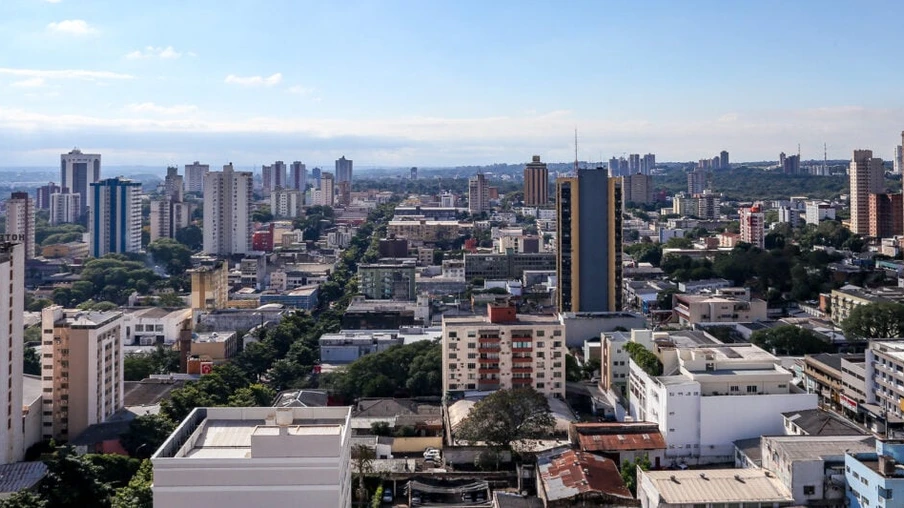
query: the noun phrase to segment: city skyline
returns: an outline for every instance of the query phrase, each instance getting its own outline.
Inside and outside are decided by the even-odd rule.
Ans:
[[[247,2],[194,2],[188,6],[167,1],[109,10],[107,2],[13,0],[0,5],[0,26],[8,36],[0,45],[0,135],[10,143],[0,146],[0,155],[8,165],[44,166],[75,145],[104,154],[111,165],[180,165],[196,160],[247,167],[275,160],[302,160],[310,166],[324,165],[343,153],[361,167],[462,165],[520,161],[535,153],[552,162],[573,159],[573,130],[578,127],[580,160],[606,160],[614,155],[652,151],[662,160],[695,160],[724,148],[737,160],[770,160],[779,148],[800,142],[804,157],[818,159],[826,142],[830,158],[847,158],[853,149],[865,148],[890,161],[899,138],[904,103],[895,90],[904,70],[891,64],[902,35],[849,19],[894,19],[904,15],[904,6],[889,2],[825,7],[814,2],[731,5],[701,1],[692,8],[666,2],[642,5],[581,3],[539,4],[512,10],[513,3],[436,5],[360,2],[340,6],[275,2],[265,11]],[[306,20],[301,44],[286,30],[271,30],[293,16]],[[866,84],[845,68],[874,68],[883,78]],[[525,88],[523,77],[540,74],[544,78]],[[522,34],[540,25],[542,35],[525,39]],[[597,19],[604,30],[580,28]],[[352,36],[335,37],[336,26]]]

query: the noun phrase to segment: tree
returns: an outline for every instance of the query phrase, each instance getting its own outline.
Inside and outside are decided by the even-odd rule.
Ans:
[[[842,324],[843,333],[848,340],[861,340],[885,338],[895,338],[904,337],[904,304],[887,302],[882,302],[856,306],[850,313],[848,317]]]
[[[32,347],[24,347],[24,361],[23,370],[24,374],[41,376],[41,361],[36,349]]]
[[[498,390],[487,396],[473,406],[457,432],[458,438],[467,441],[477,442],[482,441],[496,449],[511,449],[511,442],[526,439],[538,439],[548,436],[554,429],[555,421],[550,412],[549,403],[545,396],[530,387],[525,388],[505,389]]]
[[[203,246],[203,231],[197,226],[191,225],[177,230],[175,237],[178,242],[184,245],[193,251],[199,251]]]
[[[579,382],[583,378],[581,366],[578,364],[577,360],[574,356],[570,354],[565,354],[566,378],[567,382]]]
[[[624,345],[624,349],[635,364],[651,376],[658,376],[662,375],[663,365],[657,356],[642,345],[635,342],[629,342]]]
[[[363,503],[367,498],[367,490],[365,484],[365,477],[373,472],[373,462],[376,457],[375,450],[363,444],[357,444],[352,447],[351,456],[353,467],[353,472],[358,473],[358,487],[356,491],[360,503]]]
[[[48,504],[47,501],[37,494],[33,492],[24,490],[16,493],[10,497],[2,500],[0,500],[0,508],[48,508]]]
[[[174,293],[164,293],[158,297],[157,302],[157,306],[167,308],[182,308],[186,307],[185,300],[180,296]]]
[[[392,436],[392,429],[388,422],[382,421],[376,421],[371,424],[371,431],[374,435],[379,436]]]
[[[39,493],[47,502],[49,506],[62,508],[105,507],[110,505],[109,499],[113,489],[99,480],[100,472],[98,466],[94,465],[88,458],[76,455],[71,448],[63,448],[47,463],[48,473],[39,489]]]
[[[151,488],[153,481],[153,468],[150,460],[143,460],[138,470],[126,486],[117,491],[112,501],[112,508],[153,508],[153,496]]]
[[[829,343],[821,339],[810,330],[791,325],[785,325],[757,331],[751,335],[750,342],[777,355],[796,356],[832,352],[835,348]]]
[[[584,377],[588,379],[592,378],[601,367],[601,360],[594,358],[590,358],[592,359],[586,360],[582,368],[583,373]]]
[[[149,458],[163,443],[176,428],[176,424],[168,418],[160,414],[149,414],[137,417],[130,422],[128,432],[121,435],[121,442],[130,456],[138,458]]]
[[[267,407],[272,406],[276,393],[272,388],[262,384],[256,383],[244,388],[240,388],[233,393],[229,398],[228,405],[234,407]]]
[[[647,455],[642,455],[634,461],[627,461],[620,466],[620,474],[625,484],[636,497],[637,488],[637,468],[645,471],[649,470],[651,466],[651,463]]]
[[[192,255],[192,250],[184,244],[170,238],[160,238],[150,243],[147,247],[147,251],[155,263],[163,266],[170,275],[177,275],[192,267],[191,257]]]

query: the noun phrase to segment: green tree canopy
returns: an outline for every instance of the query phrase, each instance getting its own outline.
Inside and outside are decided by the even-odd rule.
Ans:
[[[132,457],[143,458],[149,458],[163,443],[175,429],[176,425],[172,420],[160,414],[141,415],[130,422],[128,432],[121,436],[121,441],[124,447]]]
[[[833,345],[821,339],[812,331],[792,325],[784,325],[754,332],[751,336],[750,342],[766,350],[771,351],[778,355],[796,356],[829,352],[836,350]]]
[[[904,304],[885,302],[857,306],[850,313],[848,317],[842,324],[843,333],[848,340],[861,340],[904,337]]]
[[[527,439],[537,439],[549,436],[554,431],[555,421],[550,412],[549,402],[544,395],[531,388],[504,389],[498,390],[487,396],[474,405],[457,431],[457,438],[473,442],[484,442],[497,449],[510,449],[512,442]]]

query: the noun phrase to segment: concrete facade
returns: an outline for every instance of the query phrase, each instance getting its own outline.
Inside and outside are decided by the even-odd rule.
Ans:
[[[43,435],[45,439],[53,438],[59,441],[67,441],[76,437],[90,425],[103,422],[123,406],[123,361],[122,326],[123,320],[121,312],[90,312],[63,308],[59,306],[49,306],[42,311],[42,343],[45,348],[42,364],[44,399],[43,416]]]
[[[564,327],[553,317],[526,315],[516,315],[513,307],[495,307],[491,305],[487,317],[456,317],[443,319],[442,357],[443,361],[443,392],[446,396],[459,397],[470,391],[491,391],[529,386],[544,394],[565,397],[565,356],[566,352]]]
[[[154,472],[153,498],[155,508],[195,508],[199,506],[215,506],[219,508],[244,508],[250,506],[300,506],[349,508],[352,496],[352,467],[350,459],[350,427],[351,409],[347,407],[317,407],[313,408],[196,408],[152,457]]]

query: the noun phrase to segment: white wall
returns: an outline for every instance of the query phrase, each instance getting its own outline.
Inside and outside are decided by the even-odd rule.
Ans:
[[[700,446],[701,455],[733,455],[734,451],[733,441],[758,437],[764,435],[784,435],[783,417],[781,413],[817,408],[817,394],[786,394],[783,395],[702,396],[700,406],[701,415],[700,428],[701,441]]]

